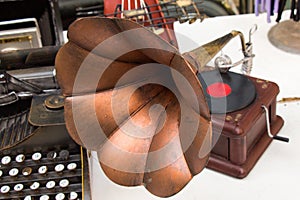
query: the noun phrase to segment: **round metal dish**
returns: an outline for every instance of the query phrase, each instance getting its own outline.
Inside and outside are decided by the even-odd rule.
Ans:
[[[278,48],[284,51],[296,54],[300,54],[300,23],[292,20],[287,20],[282,22],[281,22],[276,25],[272,27],[268,34],[268,37],[271,43]]]

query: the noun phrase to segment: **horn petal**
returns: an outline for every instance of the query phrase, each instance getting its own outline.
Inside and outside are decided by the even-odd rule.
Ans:
[[[77,143],[91,150],[98,150],[111,134],[117,129],[118,125],[122,123],[134,114],[138,110],[149,102],[163,90],[162,86],[145,85],[136,89],[130,98],[128,103],[126,98],[136,87],[134,84],[127,87],[121,88],[114,90],[110,90],[100,93],[83,95],[81,96],[67,97],[65,101],[65,119],[69,133]],[[112,106],[116,106],[118,109],[112,111]],[[114,117],[114,115],[118,116],[118,123]],[[102,126],[98,127],[98,122]],[[82,116],[86,116],[83,119]]]

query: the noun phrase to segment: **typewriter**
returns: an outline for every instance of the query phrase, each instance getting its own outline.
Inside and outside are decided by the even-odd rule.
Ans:
[[[70,199],[74,200],[83,199],[90,199],[89,192],[89,178],[87,156],[86,150],[74,143],[69,137],[64,125],[50,126],[34,128],[35,129],[29,138],[13,147],[0,151],[1,164],[0,171],[0,199],[22,199],[27,200],[38,199],[42,200],[53,199],[57,200]],[[17,134],[23,132],[14,125],[11,137],[20,135]],[[17,116],[13,119],[7,120],[6,123],[15,120],[24,130],[26,125],[22,127],[20,118]],[[1,137],[7,139],[8,135],[7,131],[1,131]],[[25,122],[27,127],[32,125]],[[25,116],[23,116],[23,122],[24,121]]]
[[[89,170],[87,150],[75,143],[70,137],[65,126],[63,114],[63,100],[59,95],[59,87],[55,78],[54,60],[59,47],[63,44],[61,24],[56,0],[20,0],[18,1],[4,1],[0,3],[0,8],[2,15],[0,19],[0,42],[0,130],[0,200],[46,200],[50,199],[61,200],[65,199],[72,200],[90,200]]]

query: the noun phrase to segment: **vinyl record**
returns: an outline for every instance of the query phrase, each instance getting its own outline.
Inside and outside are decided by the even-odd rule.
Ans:
[[[252,103],[256,96],[255,86],[251,80],[244,75],[238,74],[233,72],[221,73],[217,70],[205,72],[197,74],[202,85],[204,93],[210,109],[211,113],[227,113],[239,110],[247,106]]]

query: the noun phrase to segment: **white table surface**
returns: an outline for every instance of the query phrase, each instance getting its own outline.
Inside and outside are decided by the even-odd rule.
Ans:
[[[278,200],[300,199],[300,129],[300,102],[283,103],[277,105],[277,113],[283,117],[285,124],[279,134],[290,137],[290,143],[285,143],[273,141],[267,150],[260,159],[254,168],[246,178],[240,180],[206,169],[201,173],[193,178],[191,182],[180,192],[174,196],[167,198],[173,200],[201,200],[205,199],[212,200],[223,200],[227,199],[238,200],[265,200],[267,199]],[[238,30],[243,32],[247,39],[249,28],[254,24],[258,24],[258,29],[252,38],[255,54],[253,71],[251,75],[276,82],[279,86],[281,91],[277,99],[285,97],[300,97],[300,55],[295,55],[284,52],[272,46],[267,37],[267,32],[275,23],[275,17],[270,25],[266,21],[266,15],[255,16],[251,14],[250,15],[230,16],[206,19],[201,23],[195,23],[191,25],[185,24],[175,24],[180,49],[183,53],[228,33],[232,30]],[[92,152],[91,163],[92,168],[91,173],[92,178],[91,182],[93,197],[94,200],[137,200],[146,199],[151,200],[162,199],[151,195],[143,186],[135,187],[125,187],[114,184],[104,175],[99,165],[95,154]],[[235,58],[235,53],[241,55],[239,39],[235,39],[225,47],[223,52]],[[182,35],[186,35],[194,42],[186,42]]]

